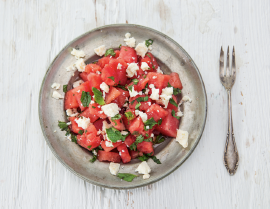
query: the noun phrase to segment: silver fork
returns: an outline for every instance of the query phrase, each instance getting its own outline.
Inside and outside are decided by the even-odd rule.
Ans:
[[[226,168],[230,175],[234,175],[235,174],[238,167],[239,159],[238,151],[236,146],[234,134],[233,129],[232,106],[231,103],[231,90],[235,82],[236,76],[235,55],[235,50],[233,46],[232,59],[232,65],[230,70],[230,68],[229,45],[228,47],[227,52],[226,73],[224,70],[224,53],[222,48],[221,46],[220,59],[220,69],[219,74],[222,85],[224,86],[227,92],[228,98],[228,132],[227,132],[225,148],[224,153],[224,163]]]

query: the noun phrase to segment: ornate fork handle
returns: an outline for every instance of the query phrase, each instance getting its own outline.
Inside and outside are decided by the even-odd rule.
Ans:
[[[224,163],[226,168],[230,175],[234,175],[238,167],[239,159],[239,157],[234,135],[233,128],[232,108],[231,105],[231,90],[229,89],[227,90],[228,98],[228,130],[227,134],[225,147],[224,154]],[[231,157],[233,161],[233,162],[228,165],[229,159]],[[229,152],[233,152],[234,153],[229,153]],[[230,154],[231,156],[229,156]],[[229,148],[231,149],[228,149]]]

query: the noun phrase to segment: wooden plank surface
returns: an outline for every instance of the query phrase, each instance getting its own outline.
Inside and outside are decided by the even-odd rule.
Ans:
[[[269,89],[270,69],[270,0],[257,1],[249,0],[243,1],[201,0],[138,0],[134,1],[116,0],[107,1],[95,0],[62,1],[38,0],[0,0],[0,66],[1,71],[0,82],[0,103],[2,115],[0,130],[0,204],[1,208],[270,208],[270,129],[269,125],[270,109]],[[46,70],[56,55],[67,43],[83,33],[96,27],[116,23],[132,23],[148,26],[164,33],[176,40],[191,55],[201,72],[207,91],[209,109],[206,126],[202,139],[191,157],[175,172],[159,182],[147,187],[126,191],[111,190],[98,187],[85,182],[72,174],[58,162],[46,144],[41,131],[38,116],[38,96],[41,83]],[[235,135],[240,157],[240,164],[236,176],[229,176],[222,162],[225,140],[227,120],[226,94],[218,79],[218,67],[219,51],[222,44],[225,48],[228,45],[236,47],[237,69],[237,79],[232,92],[233,112]]]

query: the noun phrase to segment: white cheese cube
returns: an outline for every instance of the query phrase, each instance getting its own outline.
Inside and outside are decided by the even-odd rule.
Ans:
[[[154,88],[150,88],[152,89],[152,93],[150,97],[152,100],[158,100],[159,98],[159,89]]]
[[[145,93],[147,96],[149,93],[150,89],[146,88]]]
[[[130,132],[125,131],[121,131],[121,135],[126,135]]]
[[[79,86],[83,83],[85,82],[83,80],[79,80],[73,83],[73,88],[75,88]]]
[[[71,136],[71,134],[67,135],[66,138],[70,141],[72,141]]]
[[[142,62],[141,64],[141,68],[143,71],[150,70],[150,69],[149,65],[145,62]]]
[[[183,115],[183,111],[182,113],[179,109],[178,112],[177,111],[176,116],[182,117]]]
[[[130,33],[126,33],[125,36],[127,39],[131,37],[131,34]]]
[[[77,119],[75,119],[76,124],[77,122],[78,127],[82,127],[80,128],[87,129],[89,127],[90,123],[90,119],[85,117],[81,117]]]
[[[148,174],[152,171],[151,170],[149,166],[146,161],[143,161],[138,167],[135,171],[139,173],[140,174]]]
[[[185,149],[188,145],[188,135],[189,135],[187,131],[183,131],[179,129],[177,131],[176,141],[179,142]]]
[[[157,69],[157,73],[159,73],[163,74],[163,72],[160,68],[159,66]]]
[[[75,65],[79,72],[84,72],[85,70],[85,68],[86,64],[85,64],[83,59],[79,58],[81,59],[78,59],[75,64]]]
[[[137,53],[137,54],[143,58],[144,58],[144,57],[148,50],[147,46],[145,45],[145,41],[144,43],[140,43],[136,46],[135,50]]]
[[[109,86],[104,82],[103,81],[100,85],[101,90],[102,90],[107,93],[109,93]]]
[[[76,116],[80,113],[78,113],[76,108],[71,108],[73,109],[67,109],[66,112],[67,116],[72,117]]]
[[[144,174],[143,177],[143,179],[146,179],[150,178],[150,174]]]
[[[99,47],[94,49],[94,51],[98,56],[102,56],[106,53],[106,49],[105,45],[103,45],[99,46]]]
[[[161,93],[160,97],[162,101],[165,106],[165,108],[167,108],[169,101],[172,97],[173,93],[173,87],[165,87],[167,88],[162,89],[162,95]]]
[[[113,117],[118,114],[120,109],[116,103],[109,103],[111,104],[104,105],[101,107],[102,111],[109,117]]]
[[[77,59],[85,57],[85,55],[84,51],[80,50],[76,50],[74,47],[73,50],[72,49],[71,54],[75,56],[76,60]]]
[[[138,114],[141,118],[143,122],[146,122],[147,118],[147,114],[141,111],[137,110],[135,110],[135,115],[138,116]]]
[[[119,63],[118,62],[117,69],[122,69],[122,65]]]
[[[125,42],[127,46],[131,47],[135,47],[136,41],[134,37],[130,38],[128,38],[124,39]]]
[[[131,63],[127,66],[129,67],[126,69],[127,76],[130,78],[134,76],[135,75],[137,75],[137,72],[139,69],[138,65],[135,63]]]
[[[113,147],[113,145],[111,141],[105,141],[105,146],[108,147]]]
[[[92,151],[93,155],[97,155],[97,151],[95,150]]]
[[[192,100],[189,96],[184,96],[182,99],[183,102],[190,102],[191,104]]]
[[[74,71],[76,70],[75,64],[74,64],[70,66],[69,66],[66,68],[67,72]]]
[[[120,168],[120,164],[119,163],[115,163],[111,162],[109,166],[110,173],[113,175],[117,175],[118,172]]]
[[[59,100],[57,99],[62,99],[65,97],[63,96],[59,93],[56,91],[54,91],[52,95],[53,98]]]
[[[55,88],[56,90],[60,89],[60,86],[62,86],[58,83],[53,83],[51,86],[51,88]]]
[[[134,97],[138,95],[139,95],[139,91],[138,93],[135,89],[134,91],[134,85],[132,88],[132,91],[129,90],[130,97]]]

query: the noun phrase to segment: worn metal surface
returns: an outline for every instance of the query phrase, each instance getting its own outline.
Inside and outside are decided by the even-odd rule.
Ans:
[[[205,88],[201,77],[199,71],[189,55],[175,42],[165,35],[152,29],[136,25],[125,24],[121,25],[111,25],[98,28],[81,36],[67,45],[54,60],[46,74],[40,92],[39,113],[42,130],[50,148],[57,158],[72,172],[83,179],[91,183],[104,187],[122,189],[134,188],[147,185],[155,182],[163,178],[168,175],[181,165],[194,150],[200,140],[205,124],[207,113],[207,102]],[[86,53],[85,59],[86,63],[99,59],[93,49],[103,44],[108,48],[117,48],[120,44],[124,45],[123,37],[126,32],[130,32],[136,39],[138,44],[150,38],[154,41],[152,52],[159,64],[162,70],[167,73],[174,72],[179,73],[183,86],[182,95],[187,95],[194,101],[191,103],[183,103],[182,106],[184,116],[181,120],[179,129],[189,131],[189,145],[185,150],[174,139],[167,139],[168,141],[159,145],[155,150],[156,157],[161,160],[161,165],[156,164],[151,160],[147,161],[151,169],[151,179],[143,180],[141,175],[130,182],[126,182],[110,174],[108,167],[110,163],[97,161],[93,164],[88,161],[93,157],[89,152],[68,140],[65,136],[65,132],[57,131],[55,134],[54,130],[59,130],[58,125],[58,120],[65,121],[65,111],[63,110],[64,100],[56,100],[51,98],[52,92],[51,84],[57,82],[64,85],[68,83],[74,71],[67,73],[66,67],[71,65],[77,60],[69,53],[74,47],[78,48]],[[133,159],[131,163],[121,166],[120,173],[134,173],[141,161]]]
[[[138,208],[269,208],[270,183],[269,179],[270,167],[270,155],[269,126],[270,110],[269,89],[270,43],[269,34],[270,2],[266,0],[227,1],[215,0],[204,1],[200,0],[138,0],[134,1],[118,0],[113,1],[97,0],[60,1],[42,0],[0,0],[0,105],[1,109],[0,144],[0,208]],[[207,91],[208,105],[207,120],[203,136],[194,152],[181,167],[167,177],[153,184],[141,188],[126,190],[117,190],[107,189],[87,183],[67,170],[52,153],[44,139],[38,117],[38,100],[40,87],[45,73],[56,55],[73,39],[86,32],[100,26],[125,22],[151,27],[171,37],[182,46],[191,56],[200,70]],[[239,166],[235,175],[231,177],[224,166],[223,161],[224,144],[227,131],[227,110],[226,91],[220,82],[218,73],[220,45],[236,47],[237,78],[232,91],[232,106],[235,137],[239,154]]]

